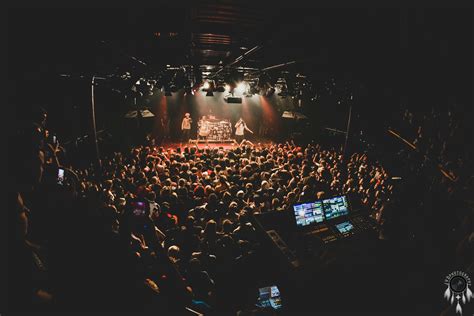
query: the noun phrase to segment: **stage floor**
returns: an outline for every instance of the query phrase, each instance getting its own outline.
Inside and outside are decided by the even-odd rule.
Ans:
[[[186,147],[196,147],[200,149],[204,149],[209,148],[211,149],[216,148],[233,149],[239,146],[237,142],[228,142],[230,141],[222,142],[212,142],[206,143],[201,141],[197,143],[193,141],[189,143],[185,142],[179,143],[181,142],[166,142],[159,146],[166,148],[167,149],[175,149],[179,147],[183,148]],[[272,142],[268,140],[261,140],[259,141],[255,140],[250,141],[255,145],[262,145],[267,146],[271,144]]]

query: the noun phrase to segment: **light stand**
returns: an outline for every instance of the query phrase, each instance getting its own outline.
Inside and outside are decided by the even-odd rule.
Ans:
[[[101,162],[100,157],[99,148],[97,136],[96,120],[95,109],[95,93],[94,95],[95,80],[98,79],[104,80],[106,79],[101,77],[97,77],[94,75],[92,76],[91,87],[91,101],[92,119],[93,129],[94,139],[96,154],[97,161],[99,165],[100,166],[101,166]]]
[[[343,154],[344,160],[346,157],[346,151],[348,142],[350,126],[351,122],[352,112],[352,96],[351,94],[349,101],[348,99],[349,107],[349,112],[347,125],[346,132],[345,142],[343,150]]]

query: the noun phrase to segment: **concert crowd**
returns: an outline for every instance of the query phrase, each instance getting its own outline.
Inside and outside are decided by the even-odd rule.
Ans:
[[[11,151],[14,155],[11,161],[12,183],[17,183],[10,195],[13,207],[9,209],[10,261],[15,263],[9,278],[10,308],[14,310],[55,311],[73,310],[78,311],[126,312],[166,310],[179,315],[187,308],[204,313],[221,313],[252,310],[257,293],[256,276],[260,248],[257,229],[251,219],[253,214],[286,211],[292,204],[342,193],[347,194],[353,206],[369,208],[379,224],[379,239],[391,239],[394,186],[388,171],[367,153],[354,153],[345,157],[339,148],[323,148],[317,144],[298,145],[293,142],[265,145],[244,142],[232,149],[214,148],[137,146],[125,152],[116,152],[88,168],[78,169],[68,164],[66,152],[46,133],[46,112],[40,112],[34,118],[33,126],[15,136]],[[417,145],[423,144],[422,132],[418,131]],[[64,176],[58,181],[58,168],[64,169]]]

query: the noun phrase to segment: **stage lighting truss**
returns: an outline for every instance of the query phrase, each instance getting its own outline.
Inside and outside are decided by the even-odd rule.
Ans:
[[[291,97],[298,100],[318,101],[322,95],[332,95],[341,103],[351,100],[352,84],[347,82],[341,82],[332,78],[317,84],[311,81],[304,73],[293,73],[283,70],[276,73],[265,71],[241,67],[233,68],[228,68],[218,76],[209,77],[213,72],[210,66],[202,65],[193,65],[173,66],[169,65],[153,76],[145,75],[137,77],[130,72],[121,71],[112,76],[113,86],[117,85],[117,92],[131,90],[133,96],[149,97],[161,90],[165,96],[171,96],[173,92],[183,89],[186,96],[194,95],[200,90],[204,91],[206,96],[214,96],[215,92],[226,94],[224,98],[229,98],[236,103],[240,102],[231,98],[250,97],[257,94],[268,97],[275,95],[281,98]]]

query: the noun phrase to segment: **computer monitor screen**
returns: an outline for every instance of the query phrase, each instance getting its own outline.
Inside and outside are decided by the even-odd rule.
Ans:
[[[336,225],[336,227],[341,234],[347,233],[353,229],[353,224],[348,221],[341,223]]]
[[[293,206],[295,219],[296,219],[296,223],[298,227],[302,227],[317,223],[321,223],[324,219],[323,214],[323,209],[321,201],[314,202],[298,204]]]
[[[331,198],[322,200],[324,212],[324,216],[326,220],[330,220],[348,214],[349,208],[346,196],[337,196]]]
[[[267,286],[269,287],[264,287],[259,289],[259,296],[257,306],[264,308],[272,308],[276,310],[281,309],[282,305],[281,296],[280,297],[280,292],[277,286]]]

